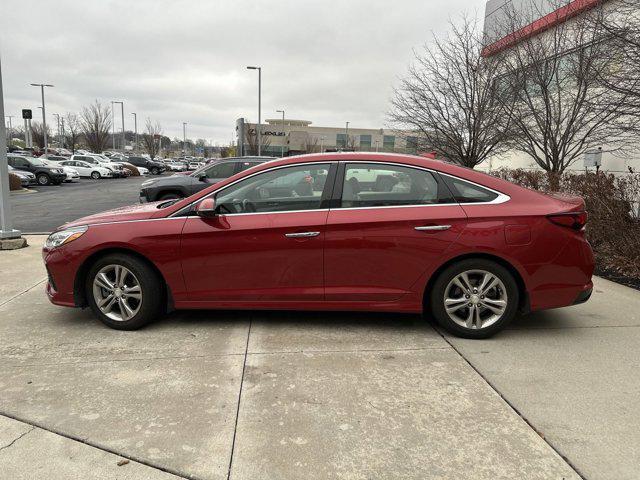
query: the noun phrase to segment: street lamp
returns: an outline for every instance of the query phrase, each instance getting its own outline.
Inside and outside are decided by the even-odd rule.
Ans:
[[[277,113],[282,113],[282,139],[281,154],[281,158],[284,157],[284,152],[285,132],[285,110],[276,110]]]
[[[53,114],[53,116],[56,117],[57,121],[57,130],[58,142],[61,143],[60,140],[60,115],[56,113]]]
[[[44,145],[44,150],[45,154],[47,153],[48,145],[46,122],[45,104],[44,89],[46,87],[54,87],[54,85],[48,84],[44,84],[32,83],[29,85],[39,87],[41,88],[42,110],[43,125]]]
[[[183,156],[186,156],[186,128],[187,122],[183,122]]]
[[[345,150],[348,146],[348,137],[349,123],[351,122],[347,121],[346,124],[345,142]]]
[[[246,68],[250,70],[258,70],[258,113],[257,138],[258,156],[261,156],[261,67],[253,66],[247,66]]]
[[[135,153],[137,153],[138,147],[138,142],[137,123],[137,114],[134,112],[130,113],[134,116],[134,122],[135,142],[135,148],[134,146]]]
[[[113,105],[116,104],[120,104],[122,109],[122,149],[124,153],[125,140],[124,125],[124,106],[123,101],[111,101],[112,107],[112,125],[113,147],[114,151],[116,149],[115,136],[115,128],[114,113],[114,109]]]

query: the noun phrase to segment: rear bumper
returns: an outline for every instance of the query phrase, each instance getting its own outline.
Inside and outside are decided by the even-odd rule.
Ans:
[[[579,293],[576,299],[572,305],[576,305],[584,303],[589,300],[591,296],[593,291],[593,287],[592,282],[591,284],[586,286],[586,287],[583,291]]]

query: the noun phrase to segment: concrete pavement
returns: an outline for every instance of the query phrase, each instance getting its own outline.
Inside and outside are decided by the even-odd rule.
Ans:
[[[640,302],[639,293],[598,279],[595,298],[586,305],[521,319],[507,332],[489,341],[467,342],[442,336],[417,316],[282,312],[177,312],[139,332],[118,332],[104,327],[87,312],[50,306],[42,290],[44,274],[38,247],[29,247],[18,263],[13,252],[0,252],[0,286],[24,272],[18,292],[0,289],[0,419],[0,471],[10,466],[13,478],[151,478],[246,479],[402,478],[473,479],[574,479],[581,478],[554,448],[587,478],[628,478],[638,453],[632,413],[638,409],[637,318],[631,315]],[[629,303],[624,328],[605,306],[609,301]],[[589,382],[593,391],[585,395],[585,382]],[[508,403],[532,423],[533,429]],[[131,462],[117,466],[123,457]],[[46,450],[48,459],[37,457]],[[29,243],[43,242],[35,236]]]

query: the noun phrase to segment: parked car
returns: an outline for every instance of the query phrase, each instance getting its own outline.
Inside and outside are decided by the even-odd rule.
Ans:
[[[20,178],[22,187],[26,187],[37,184],[36,178],[34,174],[30,172],[16,169],[9,165],[8,166],[8,171],[13,174]]]
[[[61,165],[70,167],[77,171],[80,177],[93,178],[91,179],[111,178],[113,174],[112,170],[102,166],[97,163],[91,163],[81,160],[67,160],[60,162]]]
[[[66,176],[64,182],[70,183],[73,182],[79,182],[80,180],[79,172],[71,167],[66,165],[64,165],[60,162],[50,160],[43,155],[40,158],[44,163],[52,167],[61,167]]]
[[[140,202],[150,202],[158,200],[164,200],[182,198],[187,197],[237,173],[264,162],[268,159],[257,157],[239,157],[237,158],[230,158],[216,164],[208,166],[190,175],[180,175],[148,180],[141,184],[140,197]]]
[[[85,217],[60,227],[46,239],[43,254],[49,275],[46,291],[53,304],[90,308],[101,321],[113,328],[125,330],[137,329],[162,315],[166,308],[355,310],[418,313],[425,311],[451,333],[468,338],[485,338],[504,328],[518,313],[572,305],[587,301],[592,293],[593,253],[585,238],[586,208],[582,198],[546,195],[470,169],[416,156],[364,153],[312,154],[265,162],[211,186],[185,199],[126,207]],[[365,169],[371,176],[396,179],[395,183],[373,181],[371,186],[360,186],[353,172]],[[297,189],[300,179],[311,185],[327,172],[322,189]]]
[[[165,161],[164,162],[164,163],[168,171],[177,172],[183,172],[187,170],[187,169],[182,162],[176,162],[169,160]]]
[[[55,185],[59,185],[66,179],[66,175],[61,167],[57,166],[50,166],[38,158],[12,154],[7,155],[9,165],[16,169],[30,172],[34,174],[39,185],[44,186],[52,184]]]
[[[101,167],[110,171],[109,175],[100,174],[100,176],[94,178],[106,177],[109,178],[116,178],[123,177],[124,173],[121,165],[117,166],[111,163],[108,159],[99,156],[95,154],[75,154],[69,159],[73,161],[78,161],[88,163],[97,167]],[[98,169],[94,171],[100,172]]]
[[[154,175],[158,175],[164,172],[166,168],[164,164],[160,162],[151,160],[143,157],[137,156],[130,156],[127,161],[137,167],[142,167],[146,168]]]

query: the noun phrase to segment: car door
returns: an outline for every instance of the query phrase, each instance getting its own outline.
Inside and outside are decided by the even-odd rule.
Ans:
[[[20,157],[14,156],[12,157],[8,157],[8,164],[15,168],[19,170],[28,171],[30,171],[30,166],[29,162],[25,159]]]
[[[253,174],[226,187],[215,195],[217,216],[211,219],[189,216],[183,230],[181,247],[184,279],[192,301],[227,303],[231,306],[234,302],[315,301],[324,299],[323,280],[323,250],[326,220],[328,212],[329,187],[315,189],[310,181],[285,191],[279,190],[276,197],[268,186],[275,181],[287,182],[291,178],[302,176],[308,178],[336,170],[329,163],[306,163],[301,165],[278,167]]]
[[[84,177],[88,177],[91,175],[92,171],[90,165],[84,162],[80,161],[74,161],[72,167],[78,170],[79,174]]]
[[[340,167],[336,184],[337,208],[332,208],[328,215],[325,245],[325,295],[327,301],[393,301],[411,292],[414,285],[443,254],[464,228],[466,216],[462,208],[454,201],[437,173],[398,164],[348,162]]]

